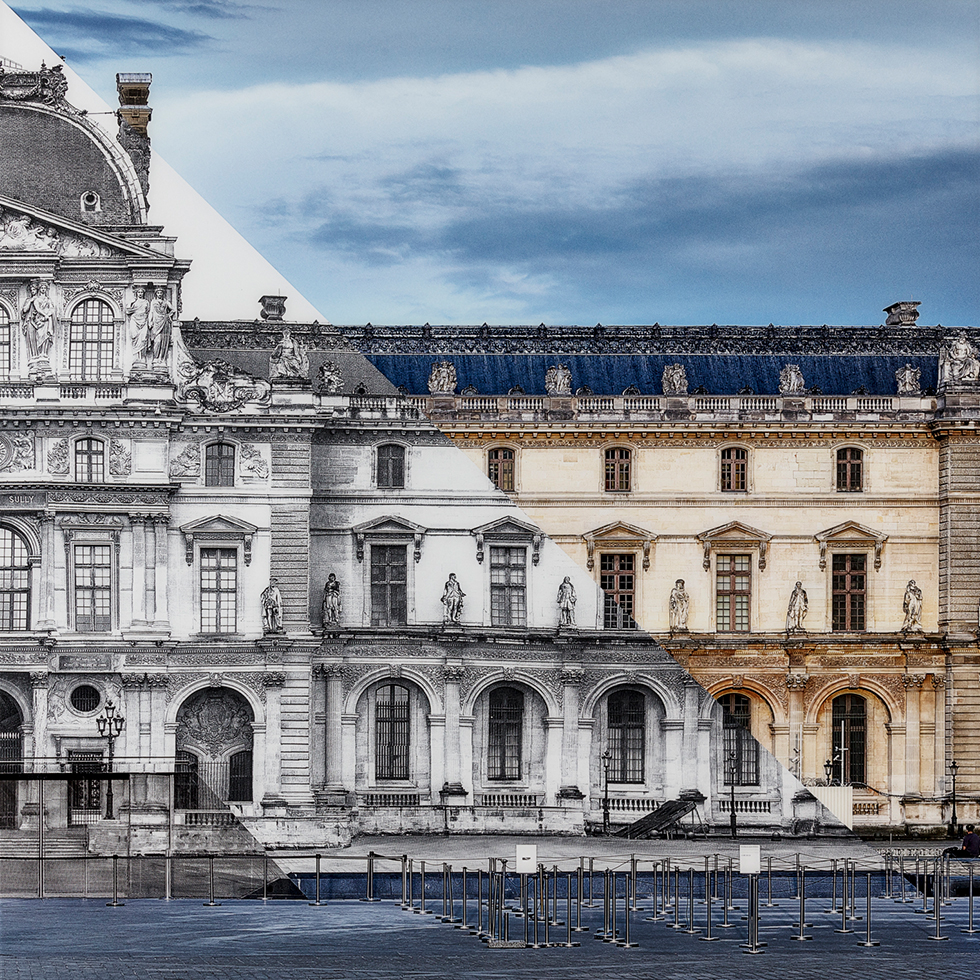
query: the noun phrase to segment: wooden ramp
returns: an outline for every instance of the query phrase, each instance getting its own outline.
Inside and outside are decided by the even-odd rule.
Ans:
[[[667,801],[655,810],[616,832],[615,836],[623,837],[631,839],[640,839],[649,838],[658,833],[665,833],[669,834],[680,829],[679,825],[682,818],[696,811],[697,806],[696,802],[689,800],[673,800]]]

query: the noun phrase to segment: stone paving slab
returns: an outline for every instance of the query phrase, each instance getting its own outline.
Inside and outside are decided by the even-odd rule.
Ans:
[[[960,933],[967,921],[967,900],[961,898],[943,910],[942,931],[948,941],[930,942],[934,921],[888,899],[873,900],[873,935],[882,945],[865,949],[856,944],[862,933],[836,934],[840,915],[824,913],[827,901],[809,903],[805,943],[790,938],[798,932],[798,902],[780,902],[776,909],[761,909],[760,939],[769,943],[763,955],[747,956],[740,947],[747,935],[741,911],[730,913],[733,929],[714,931],[724,938],[711,944],[636,915],[631,937],[641,945],[635,949],[614,948],[583,932],[580,949],[489,949],[474,937],[427,917],[401,910],[395,903],[335,902],[315,909],[302,902],[228,902],[210,909],[195,901],[136,900],[116,909],[91,900],[0,901],[0,976],[5,980],[131,980],[395,980],[457,980],[466,976],[483,980],[607,980],[611,978],[673,980],[791,980],[943,977],[974,980],[980,965],[980,936]],[[601,924],[601,911],[584,910],[584,923],[594,929]],[[703,929],[705,907],[695,906],[695,926]],[[522,935],[523,925],[511,926],[511,936]],[[722,912],[716,908],[715,923],[720,923]]]

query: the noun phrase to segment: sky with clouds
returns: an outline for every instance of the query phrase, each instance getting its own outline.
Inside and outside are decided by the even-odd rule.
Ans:
[[[980,324],[980,206],[980,11],[973,0],[255,0],[17,0],[10,6],[112,104],[116,71],[153,71],[154,148],[335,323],[879,323],[886,304],[909,296],[921,300],[924,323]]]

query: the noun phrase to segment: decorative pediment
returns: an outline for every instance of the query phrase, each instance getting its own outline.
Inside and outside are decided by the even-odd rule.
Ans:
[[[242,542],[244,563],[249,566],[251,562],[253,537],[257,530],[256,526],[245,521],[219,514],[194,520],[179,527],[185,539],[185,560],[188,565],[193,564],[195,541],[210,543],[220,542],[235,543]]]
[[[764,571],[766,567],[769,542],[772,540],[772,535],[738,521],[732,522],[703,532],[697,536],[704,549],[703,566],[705,570],[710,570],[710,557],[712,549],[735,546],[759,551],[759,571]]]
[[[827,561],[826,557],[828,549],[832,550],[836,549],[840,550],[857,547],[874,548],[874,569],[880,571],[882,550],[888,536],[855,521],[848,521],[817,533],[813,536],[820,546],[820,569],[825,571]]]
[[[0,195],[0,252],[8,253],[27,252],[46,252],[65,257],[101,258],[106,257],[132,256],[160,261],[160,253],[98,229]]]
[[[587,566],[590,571],[594,568],[594,553],[597,542],[601,546],[608,545],[643,549],[642,568],[647,571],[650,566],[652,548],[657,539],[657,535],[642,528],[621,521],[617,521],[585,533],[583,536],[587,547]]]
[[[507,516],[472,529],[476,538],[477,548],[476,556],[479,563],[484,562],[485,552],[485,543],[488,538],[494,543],[502,544],[510,542],[517,544],[532,544],[532,564],[537,565],[540,559],[540,549],[543,533],[537,526],[510,516]]]
[[[352,530],[355,536],[357,561],[363,562],[365,550],[365,541],[367,537],[411,538],[414,546],[414,552],[413,556],[416,563],[420,561],[423,536],[426,532],[427,528],[397,516],[382,516],[355,526]]]

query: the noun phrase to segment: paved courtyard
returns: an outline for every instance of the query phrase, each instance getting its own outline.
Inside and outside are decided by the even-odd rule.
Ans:
[[[0,976],[5,980],[217,980],[366,980],[370,978],[444,978],[609,980],[613,978],[684,978],[690,980],[813,978],[975,978],[980,970],[980,935],[963,935],[969,909],[964,897],[943,908],[942,932],[949,940],[931,942],[935,919],[915,913],[916,905],[873,899],[873,934],[881,946],[860,948],[865,922],[850,923],[856,932],[839,935],[840,915],[826,913],[830,900],[816,897],[808,903],[805,932],[813,940],[797,942],[799,902],[781,898],[776,908],[761,908],[760,940],[769,943],[763,955],[747,956],[739,946],[746,940],[745,906],[729,913],[733,928],[721,929],[723,911],[715,905],[714,932],[721,940],[711,943],[644,918],[648,911],[633,915],[632,938],[640,947],[626,950],[595,941],[591,932],[581,934],[581,948],[490,949],[478,939],[434,918],[402,910],[396,902],[335,901],[316,909],[301,901],[231,901],[212,909],[197,901],[130,900],[123,908],[109,908],[100,900],[0,900]],[[583,923],[594,932],[602,924],[601,909],[583,910]],[[703,936],[705,905],[695,904],[695,926]],[[510,938],[523,936],[523,920],[513,918]],[[551,940],[564,940],[566,929],[552,928]],[[679,915],[683,923],[687,916],[686,900]],[[863,914],[864,899],[859,897],[857,912]],[[439,913],[442,904],[429,903]]]

